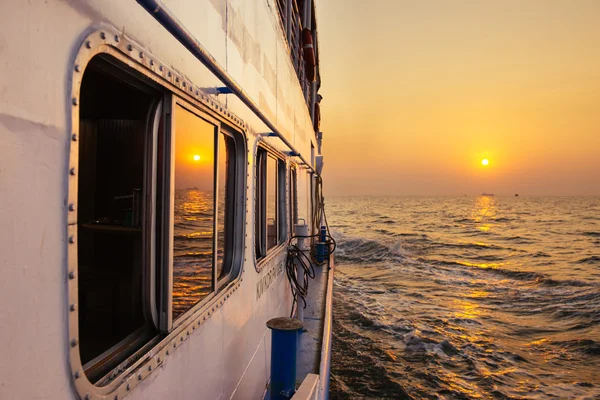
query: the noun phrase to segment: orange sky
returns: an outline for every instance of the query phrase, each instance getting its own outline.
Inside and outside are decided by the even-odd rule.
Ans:
[[[326,190],[328,195],[476,195],[484,191],[498,194],[549,195],[600,195],[600,0],[410,0],[322,0],[317,2],[323,100],[322,104]],[[489,158],[490,164],[486,169],[480,165],[481,158]]]

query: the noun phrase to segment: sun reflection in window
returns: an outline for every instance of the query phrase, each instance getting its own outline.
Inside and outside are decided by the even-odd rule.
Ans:
[[[213,291],[214,199],[214,188],[215,126],[202,119],[178,105],[175,111],[175,168],[173,257],[173,318],[177,318]]]

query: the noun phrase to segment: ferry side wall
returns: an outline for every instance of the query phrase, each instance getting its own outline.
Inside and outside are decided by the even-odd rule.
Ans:
[[[275,316],[287,315],[291,306],[291,298],[284,272],[278,272],[285,258],[285,245],[276,251],[259,273],[254,266],[254,154],[257,134],[266,132],[265,125],[232,95],[214,95],[214,89],[222,84],[148,13],[133,0],[36,0],[28,2],[4,2],[0,7],[0,302],[0,341],[5,346],[0,368],[0,399],[78,399],[73,385],[68,360],[69,347],[67,285],[67,203],[71,117],[72,107],[70,97],[74,58],[86,35],[104,27],[116,29],[139,44],[166,65],[181,73],[249,124],[246,247],[242,286],[222,307],[149,376],[126,397],[132,399],[196,399],[255,398],[262,396],[268,379],[270,338],[264,322]],[[269,116],[306,159],[310,159],[311,143],[316,147],[311,121],[276,18],[274,0],[171,0],[163,2],[196,37]],[[299,197],[308,196],[310,178],[305,169],[299,168]],[[288,151],[277,138],[267,138],[270,144],[281,151]],[[308,218],[308,201],[301,201],[300,218]],[[274,268],[275,274],[265,289],[264,279]]]

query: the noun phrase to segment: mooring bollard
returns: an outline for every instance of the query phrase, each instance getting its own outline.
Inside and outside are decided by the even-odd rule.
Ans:
[[[271,363],[270,400],[283,400],[290,399],[295,392],[298,337],[299,331],[304,328],[302,322],[294,318],[281,317],[272,319],[267,322],[267,326],[272,332]]]

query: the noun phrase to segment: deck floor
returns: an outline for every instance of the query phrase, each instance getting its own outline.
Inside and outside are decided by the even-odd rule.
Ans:
[[[301,384],[307,374],[312,373],[319,374],[323,332],[323,321],[324,317],[329,267],[329,263],[320,266],[315,266],[315,278],[309,281],[309,285],[307,299],[307,306],[304,310],[304,328],[299,338],[299,347],[297,363],[297,372],[296,376],[297,386]]]

